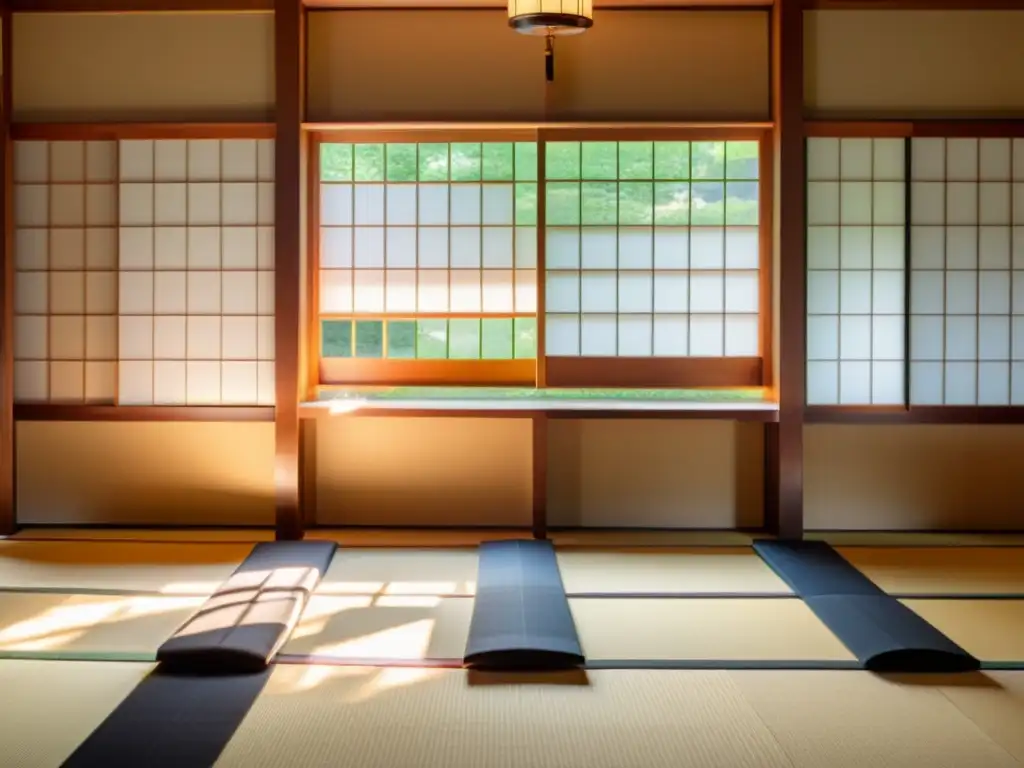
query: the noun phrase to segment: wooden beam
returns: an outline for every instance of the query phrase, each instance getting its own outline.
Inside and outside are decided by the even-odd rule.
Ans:
[[[833,138],[906,138],[912,136],[913,130],[913,123],[904,120],[898,121],[881,120],[877,121],[854,120],[846,121],[822,120],[806,120],[805,125],[805,134],[808,138],[812,137]]]
[[[18,12],[106,13],[165,12],[251,12],[256,11],[269,12],[274,10],[274,0],[9,0],[12,10]]]
[[[532,431],[532,533],[535,539],[546,539],[548,526],[547,503],[548,463],[548,418],[546,414],[538,413],[531,417]]]
[[[14,264],[13,241],[13,147],[11,139],[12,69],[11,41],[12,17],[9,2],[5,1],[0,9],[0,44],[2,48],[2,80],[0,112],[0,224],[3,234],[0,240],[0,257],[2,264],[0,275],[0,322],[2,326],[0,333],[0,535],[14,533],[16,523],[14,388]]]
[[[317,462],[316,458],[317,448],[317,419],[302,419],[300,423],[300,470],[301,474],[300,499],[304,528],[308,529],[316,526],[317,504]]]
[[[134,406],[55,404],[46,403],[30,404],[14,405],[14,421],[77,421],[126,422],[268,422],[274,421],[274,408],[263,406]]]
[[[303,131],[318,133],[321,141],[356,142],[412,142],[427,141],[458,142],[503,141],[657,141],[759,140],[774,127],[774,123],[760,120],[729,122],[623,122],[619,121],[581,122],[507,122],[500,119],[490,122],[386,122],[368,121],[356,123],[308,122],[303,124]]]
[[[275,41],[276,96],[275,198],[275,382],[276,388],[275,447],[276,534],[278,539],[300,539],[305,532],[301,506],[301,439],[299,419],[299,402],[301,397],[302,271],[302,126],[304,107],[304,44],[305,20],[301,0],[276,0],[274,32]]]
[[[803,419],[805,400],[805,180],[805,130],[803,112],[803,0],[779,0],[772,11],[772,107],[775,126],[775,149],[777,228],[777,279],[779,301],[778,388],[780,408],[778,424],[766,427],[766,527],[780,537],[795,539],[803,537]]]
[[[924,138],[1024,138],[1024,119],[1019,118],[964,118],[960,119],[872,120],[859,119],[853,120],[809,120],[805,121],[806,137],[838,138]]]
[[[109,141],[151,139],[274,139],[276,125],[269,123],[156,123],[16,123],[11,126],[12,140],[79,141]]]
[[[1024,10],[1024,0],[808,0],[808,10],[878,10],[945,11]]]
[[[913,406],[909,408],[898,406],[811,406],[806,409],[804,423],[827,424],[931,424],[954,425],[1024,425],[1024,408],[1017,406]]]
[[[705,388],[728,387],[760,387],[763,383],[763,360],[759,357],[700,358],[696,357],[590,357],[546,356],[545,361],[546,387],[637,388]]]

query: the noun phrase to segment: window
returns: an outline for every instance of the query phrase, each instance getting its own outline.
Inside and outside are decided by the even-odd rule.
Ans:
[[[319,200],[313,218],[317,278],[313,305],[321,384],[545,384],[553,386],[696,386],[761,385],[762,219],[760,133],[722,141],[618,139],[559,129],[495,131],[339,132],[316,137],[314,158]]]
[[[624,366],[651,376],[650,385],[679,383],[664,366],[644,365],[653,359],[690,358],[759,358],[760,350],[759,142],[755,141],[551,141],[546,144],[546,351],[549,383],[576,385],[597,379],[613,384],[630,380]]]
[[[912,227],[911,346],[911,405],[1024,405],[1024,270],[1024,190],[1024,140],[913,138],[912,145],[911,223]]]
[[[117,327],[117,184],[116,142],[106,141],[33,141],[16,141],[14,150],[15,216],[15,400],[21,402],[86,403],[113,403],[116,396]]]
[[[815,138],[808,140],[807,232],[807,402],[811,405],[1002,406],[1024,404],[1024,139],[916,137],[912,138]]]
[[[119,183],[119,369],[118,400],[119,404],[202,405],[272,404],[274,400],[273,243],[273,155],[270,141],[195,139],[191,140],[129,140],[120,142]]]
[[[15,397],[18,402],[88,403],[127,405],[265,405],[274,403],[273,242],[273,142],[265,139],[113,139],[101,141],[15,141],[16,225],[16,270]]]
[[[320,143],[319,312],[323,381],[364,383],[393,380],[430,383],[452,379],[467,382],[532,383],[537,349],[536,295],[537,253],[537,142],[508,140],[445,142],[437,141]]]
[[[904,403],[905,243],[905,140],[900,138],[813,138],[808,140],[807,227],[807,403],[814,405],[891,405]]]

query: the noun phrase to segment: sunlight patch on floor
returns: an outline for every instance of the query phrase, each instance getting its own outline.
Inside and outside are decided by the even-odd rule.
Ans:
[[[193,609],[202,604],[203,597],[182,597],[176,598],[136,596],[98,598],[89,598],[82,596],[68,596],[60,599],[59,604],[43,609],[35,615],[14,622],[0,629],[0,650],[39,651],[63,648],[80,639],[87,633],[103,627],[111,627],[120,623],[186,609]]]
[[[264,695],[277,696],[290,696],[307,692],[325,684],[334,684],[343,679],[352,681],[355,685],[347,686],[341,691],[343,700],[347,703],[365,702],[385,692],[410,687],[436,679],[447,670],[422,667],[373,667],[317,665],[301,666],[280,666],[272,679],[273,684]]]
[[[283,650],[283,654],[330,658],[346,662],[361,660],[376,662],[386,659],[409,661],[428,659],[461,659],[464,653],[472,614],[473,598],[453,598],[440,595],[315,596],[309,602],[299,624]]]
[[[422,619],[336,643],[329,643],[315,646],[312,652],[314,656],[321,655],[352,658],[370,658],[404,660],[425,659],[435,625],[435,619]]]

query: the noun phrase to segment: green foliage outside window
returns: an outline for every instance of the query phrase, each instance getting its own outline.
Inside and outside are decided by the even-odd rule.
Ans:
[[[546,142],[545,185],[546,222],[548,227],[631,226],[757,226],[759,146],[757,141],[699,141],[601,142]],[[326,143],[320,145],[321,183],[514,183],[516,225],[536,225],[538,200],[538,144],[534,142]],[[330,320],[322,322],[322,354],[326,357],[413,359],[525,359],[536,356],[536,319],[486,318],[482,319]]]
[[[496,360],[531,359],[536,356],[536,319],[530,318],[442,319],[412,320],[326,320],[322,322],[322,353],[325,358],[366,358],[456,360]]]

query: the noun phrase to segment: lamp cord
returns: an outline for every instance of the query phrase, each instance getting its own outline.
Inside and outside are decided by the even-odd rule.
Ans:
[[[550,82],[554,80],[554,37],[550,34],[546,35],[545,56],[545,69],[547,82]]]

